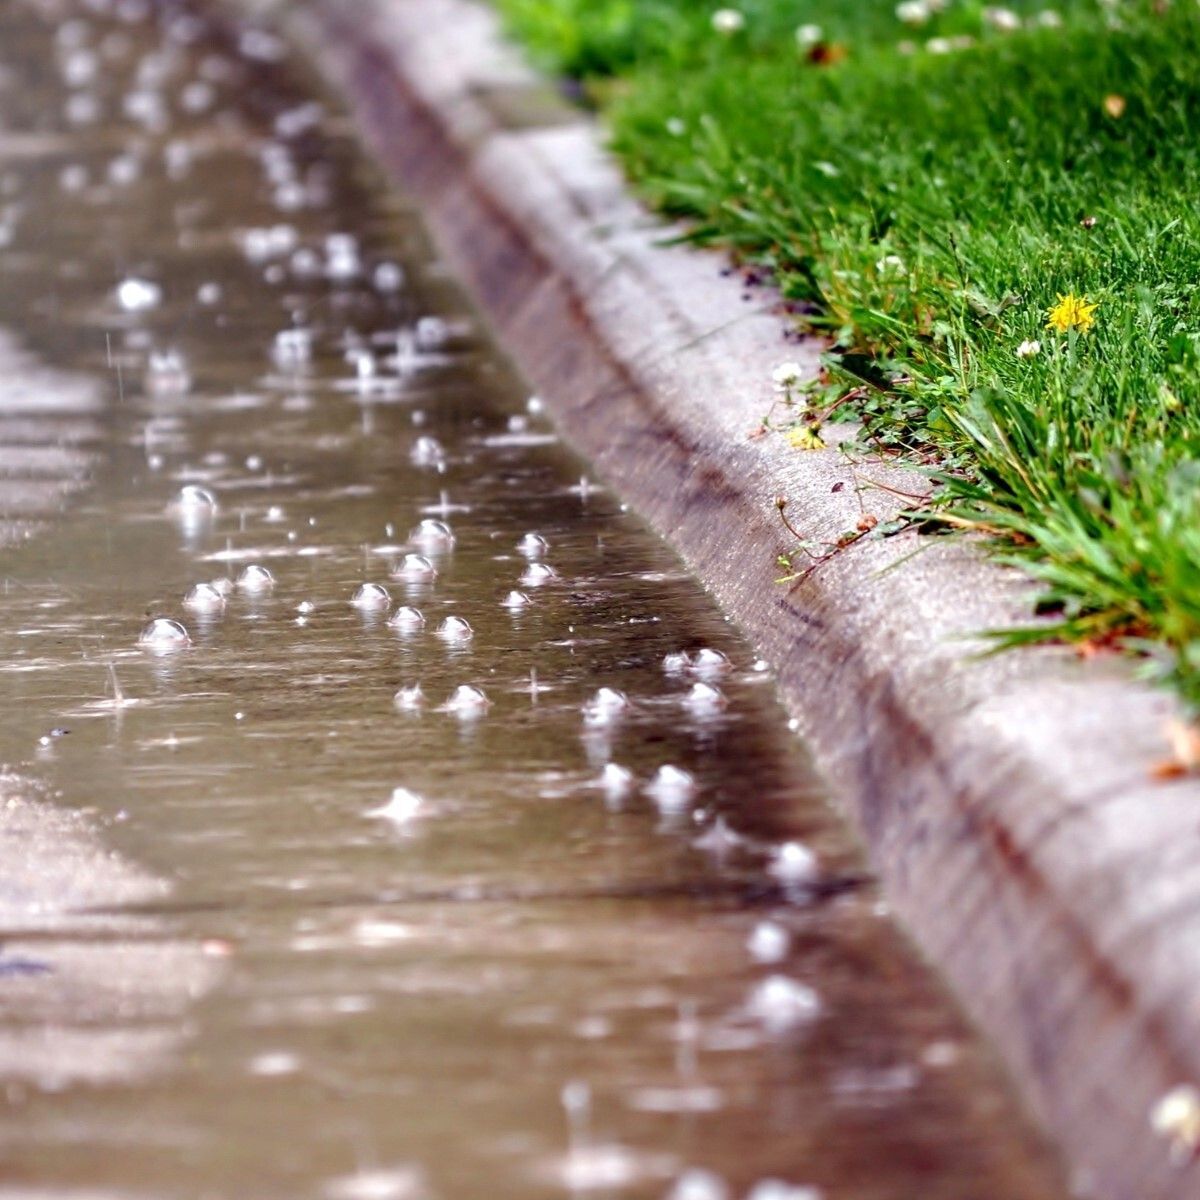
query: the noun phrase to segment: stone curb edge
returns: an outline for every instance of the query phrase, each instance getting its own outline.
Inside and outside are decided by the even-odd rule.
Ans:
[[[569,440],[671,543],[774,668],[784,700],[843,806],[857,823],[893,908],[1003,1056],[1024,1095],[1073,1168],[1073,1190],[1114,1200],[1182,1199],[1200,1194],[1200,1167],[1174,1162],[1147,1124],[1154,1102],[1173,1086],[1200,1078],[1200,854],[1195,853],[1200,783],[1154,783],[1149,767],[1164,755],[1163,727],[1175,709],[1169,697],[1131,683],[1121,665],[1084,664],[1052,648],[981,658],[977,631],[1029,619],[1023,581],[985,562],[964,541],[902,538],[861,542],[792,589],[775,583],[777,555],[793,546],[780,525],[774,497],[787,495],[791,520],[811,539],[833,541],[866,511],[886,521],[902,502],[876,485],[919,492],[921,478],[869,464],[855,471],[836,450],[799,454],[770,439],[747,438],[770,402],[769,371],[784,358],[816,369],[817,345],[790,346],[771,303],[749,301],[712,255],[665,244],[666,230],[632,200],[589,121],[536,115],[539,81],[502,40],[494,15],[473,0],[259,0],[298,38],[348,105],[379,159],[423,209],[435,241],[525,375],[541,390]]]

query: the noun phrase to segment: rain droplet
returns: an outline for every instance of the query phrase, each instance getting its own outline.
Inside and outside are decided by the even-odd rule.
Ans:
[[[400,565],[393,572],[394,577],[401,578],[413,582],[433,580],[436,576],[437,572],[430,560],[425,556],[418,554],[407,554]]]
[[[138,640],[140,646],[157,651],[166,651],[180,649],[191,644],[191,640],[185,627],[179,622],[173,619],[160,617],[152,620],[143,630]]]
[[[618,800],[629,794],[634,784],[634,774],[629,768],[610,762],[604,766],[598,783],[610,800]]]
[[[434,518],[426,518],[409,534],[410,543],[426,550],[448,550],[454,546],[456,539],[449,525]]]
[[[415,711],[423,707],[425,700],[424,692],[419,684],[400,688],[394,695],[394,703],[397,708],[406,711]]]
[[[622,691],[602,686],[584,706],[584,719],[586,724],[596,726],[608,725],[620,719],[632,707],[628,698]]]
[[[685,705],[695,714],[699,716],[711,716],[724,708],[727,702],[725,696],[716,688],[704,682],[696,682],[684,698]]]
[[[747,1195],[746,1200],[822,1200],[824,1194],[816,1187],[790,1184],[776,1179],[766,1179],[756,1183]]]
[[[775,853],[770,866],[771,873],[784,884],[790,886],[803,886],[813,884],[819,875],[819,866],[817,858],[813,851],[800,842],[793,841],[782,844]]]
[[[188,484],[184,486],[180,491],[174,503],[174,507],[183,512],[192,514],[213,513],[217,510],[218,505],[215,496],[209,491],[201,486]]]
[[[355,592],[350,602],[355,608],[364,611],[375,611],[390,608],[391,602],[390,594],[382,585],[375,583],[362,583]]]
[[[748,998],[746,1009],[749,1015],[760,1022],[770,1034],[782,1034],[817,1017],[820,1011],[820,1002],[815,990],[783,975],[773,975],[756,985]]]
[[[399,607],[390,619],[389,624],[394,627],[406,630],[415,630],[421,628],[425,625],[425,618],[421,611],[411,606],[405,605]]]
[[[545,538],[534,532],[529,532],[524,535],[517,544],[518,552],[530,558],[539,558],[549,551],[549,543]]]
[[[455,616],[447,616],[437,630],[437,636],[448,642],[463,642],[471,640],[474,635],[472,627],[465,619]]]
[[[484,692],[476,686],[464,684],[459,686],[450,697],[444,707],[444,711],[452,712],[460,716],[471,717],[481,715],[491,704]]]
[[[512,590],[508,594],[501,602],[501,606],[512,611],[520,610],[528,606],[531,602],[529,597],[524,593],[518,590]]]
[[[405,824],[418,815],[424,803],[421,797],[402,787],[396,787],[393,791],[388,803],[378,808],[368,811],[366,815],[373,818],[385,819],[398,824]]]
[[[137,313],[148,311],[158,306],[162,300],[162,289],[158,284],[142,278],[131,277],[121,281],[116,290],[117,304],[126,312]]]
[[[755,925],[747,941],[747,948],[752,958],[757,962],[765,964],[773,964],[783,961],[789,952],[791,939],[788,931],[781,925],[776,922],[765,920]]]
[[[520,577],[519,582],[525,586],[541,586],[552,582],[558,579],[558,574],[552,567],[545,563],[535,561],[528,565]]]
[[[703,678],[710,678],[726,673],[731,667],[730,661],[724,653],[710,648],[701,648],[692,658],[690,666],[692,671]]]
[[[647,792],[662,812],[678,812],[686,808],[695,792],[695,780],[690,772],[672,765],[665,765],[660,768],[646,788]]]
[[[443,447],[437,439],[428,435],[421,435],[414,444],[410,456],[415,465],[426,467],[438,467],[444,464],[446,455]]]
[[[673,652],[667,654],[663,660],[662,666],[665,673],[672,675],[683,674],[691,669],[691,660],[685,652]]]
[[[725,1182],[713,1173],[703,1169],[689,1169],[679,1176],[674,1185],[667,1194],[665,1200],[730,1200],[730,1191]]]
[[[191,387],[192,377],[186,361],[182,354],[175,349],[158,352],[151,352],[148,359],[144,382],[146,392],[150,395],[158,397],[179,397],[187,394]]]
[[[183,603],[185,607],[197,612],[214,613],[223,612],[226,606],[225,596],[213,584],[201,582],[195,585],[188,591],[184,598]]]
[[[272,590],[276,584],[273,574],[265,567],[257,564],[250,564],[244,568],[238,576],[236,582],[238,588],[249,594],[261,594]]]

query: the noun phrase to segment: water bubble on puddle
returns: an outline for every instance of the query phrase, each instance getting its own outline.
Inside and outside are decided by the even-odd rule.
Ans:
[[[220,284],[213,282],[205,282],[197,288],[196,298],[199,303],[206,307],[212,307],[220,303],[223,297],[223,290]]]
[[[693,673],[703,678],[719,676],[729,671],[731,667],[730,661],[726,655],[720,651],[705,647],[697,651],[691,660],[690,668]]]
[[[408,823],[419,814],[424,804],[423,798],[403,787],[395,787],[389,800],[385,805],[368,811],[365,815],[372,818],[384,819],[399,825]]]
[[[81,164],[69,164],[61,170],[59,177],[59,185],[62,190],[69,193],[77,193],[82,191],[89,185],[90,177],[87,168]]]
[[[663,658],[662,665],[664,672],[670,675],[678,675],[690,671],[692,663],[689,655],[684,652],[670,652]]]
[[[768,1033],[778,1035],[810,1022],[820,1014],[821,1006],[816,992],[806,985],[783,975],[773,975],[754,986],[746,1003],[746,1013],[760,1023]]]
[[[453,548],[457,539],[449,525],[442,521],[434,518],[424,518],[409,536],[409,543],[426,550],[447,550]]]
[[[668,764],[661,766],[646,788],[647,792],[662,812],[679,812],[686,808],[694,795],[696,788],[694,776],[688,771]]]
[[[530,605],[530,598],[524,593],[518,590],[511,590],[501,602],[502,607],[515,612],[523,609]]]
[[[219,613],[224,611],[226,606],[226,599],[224,594],[210,583],[202,582],[193,586],[186,594],[183,600],[183,605],[192,611],[206,613]]]
[[[183,111],[191,115],[199,115],[209,111],[216,101],[217,95],[215,88],[207,81],[195,80],[184,85],[180,92],[180,104]]]
[[[295,278],[302,281],[308,281],[316,278],[322,273],[322,261],[319,255],[309,247],[301,247],[290,257],[290,270]]]
[[[191,639],[185,627],[175,619],[159,617],[152,620],[143,630],[138,639],[138,645],[154,651],[169,651],[185,648],[191,644]]]
[[[541,586],[553,582],[559,578],[557,572],[548,564],[536,561],[528,564],[518,580],[523,586]]]
[[[312,334],[308,329],[300,327],[280,331],[275,335],[272,346],[272,358],[279,368],[285,370],[296,370],[304,368],[310,363],[312,356]]]
[[[395,945],[412,940],[415,932],[412,927],[396,921],[371,917],[361,919],[355,924],[352,935],[356,944],[369,948],[381,948]]]
[[[585,723],[589,725],[598,726],[608,725],[618,720],[628,712],[631,707],[631,703],[626,695],[621,691],[607,687],[601,687],[585,705],[583,710]]]
[[[276,505],[272,505],[267,510],[263,519],[268,523],[282,523],[286,518],[286,514],[284,509],[280,506]]]
[[[140,161],[136,156],[128,154],[116,156],[108,165],[106,173],[109,182],[117,187],[126,187],[131,185],[140,178],[142,171],[142,166]]]
[[[424,316],[417,321],[415,329],[416,341],[418,348],[423,351],[430,351],[442,348],[452,337],[453,332],[449,323],[441,317],[433,316]]]
[[[444,448],[437,439],[429,435],[423,435],[417,438],[409,455],[414,465],[425,467],[439,467],[444,466],[446,455]]]
[[[237,577],[236,585],[240,590],[252,595],[261,594],[271,591],[275,585],[275,578],[268,568],[257,564],[250,564],[245,567]]]
[[[391,607],[391,597],[387,590],[380,584],[368,582],[360,585],[353,595],[350,604],[361,611],[377,611]]]
[[[791,937],[788,930],[776,922],[764,919],[756,924],[746,943],[749,954],[756,962],[764,964],[775,964],[784,960],[790,951]]]
[[[473,717],[481,715],[490,705],[490,701],[483,690],[473,685],[464,684],[457,687],[441,710],[463,717]]]
[[[144,388],[149,395],[162,398],[184,396],[191,389],[192,377],[186,359],[179,351],[171,349],[163,351],[151,352],[148,359],[144,380]]]
[[[388,294],[397,292],[403,288],[406,281],[405,270],[398,264],[389,261],[380,263],[375,267],[372,277],[373,286],[377,292]]]
[[[528,558],[540,558],[548,552],[550,543],[542,536],[534,532],[529,532],[524,535],[517,544],[517,551]]]
[[[413,606],[404,605],[397,608],[389,621],[389,625],[395,628],[407,631],[413,631],[423,628],[426,622],[423,613]]]
[[[177,510],[186,514],[201,515],[215,513],[219,504],[212,492],[198,485],[189,484],[182,487],[173,505]]]
[[[746,1200],[823,1200],[823,1194],[820,1189],[811,1186],[795,1185],[776,1179],[759,1180],[746,1196]]]
[[[698,716],[710,716],[716,714],[726,707],[727,701],[723,693],[718,689],[704,682],[696,682],[684,697],[684,703],[691,712]]]
[[[293,1074],[300,1070],[301,1062],[298,1056],[289,1052],[276,1051],[258,1054],[251,1059],[248,1065],[249,1073],[263,1077],[279,1077]]]
[[[428,1200],[429,1192],[422,1173],[418,1168],[407,1167],[365,1170],[333,1180],[325,1186],[324,1193],[328,1200]]]
[[[701,1169],[689,1169],[680,1175],[666,1195],[665,1200],[730,1200],[731,1195],[728,1185],[720,1177],[709,1171]]]
[[[403,711],[416,711],[425,705],[425,696],[420,684],[400,688],[395,694],[393,700],[395,707]]]
[[[732,851],[742,844],[744,840],[725,820],[722,816],[718,816],[713,822],[693,843],[695,847],[719,860],[726,858]]]
[[[819,874],[819,865],[817,857],[812,850],[800,842],[793,841],[782,844],[775,852],[770,863],[771,874],[786,886],[799,887],[810,885],[815,882]]]
[[[346,284],[352,282],[362,274],[363,268],[358,241],[353,235],[346,233],[332,233],[325,238],[325,276],[335,284]]]
[[[406,554],[402,562],[392,573],[394,577],[414,582],[429,581],[436,578],[437,572],[431,561],[425,556],[418,554]]]
[[[472,627],[465,619],[453,615],[445,618],[437,630],[437,636],[448,642],[459,643],[471,640],[474,635]]]
[[[599,785],[609,800],[618,800],[628,795],[634,786],[635,776],[629,768],[615,763],[607,763],[602,770],[599,781]]]

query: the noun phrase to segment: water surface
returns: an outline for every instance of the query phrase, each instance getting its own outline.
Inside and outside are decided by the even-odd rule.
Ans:
[[[852,837],[830,806],[760,664],[681,565],[558,441],[547,414],[493,349],[425,243],[418,220],[372,171],[339,114],[266,31],[222,31],[194,8],[129,0],[11,0],[0,13],[1,320],[34,355],[103,387],[93,487],[50,530],[0,561],[0,756],[46,788],[63,809],[93,813],[112,848],[172,886],[122,913],[154,923],[79,935],[89,962],[49,1011],[0,1005],[0,1020],[86,1057],[103,1034],[171,1028],[181,1046],[147,1058],[132,1044],[123,1071],[70,1081],[34,1060],[1,1062],[0,1158],[4,1182],[52,1196],[551,1198],[576,1195],[775,1200],[952,1200],[1062,1195],[1054,1168],[956,1011],[892,925]],[[94,1005],[131,943],[166,931],[216,965],[182,1011],[146,1005],[132,979],[125,1004]],[[272,589],[230,588],[222,612],[191,612],[182,598],[197,583],[236,579],[252,563],[270,569]],[[155,617],[183,623],[190,645],[139,648],[138,637]],[[728,658],[718,671],[664,671],[664,658],[707,648]],[[536,531],[556,578],[519,583],[531,560],[517,545]],[[623,692],[630,704],[589,724],[584,710],[602,686]],[[36,963],[39,931],[7,930],[6,956]],[[409,540],[423,518],[447,522],[453,547]],[[477,712],[443,711],[459,687],[480,688],[489,704]],[[350,605],[364,582],[389,590],[386,611]],[[691,774],[692,792],[651,787],[664,765]],[[412,553],[431,559],[433,580],[393,577]],[[424,627],[397,629],[386,618],[402,603],[422,611]],[[469,641],[437,636],[447,616],[470,622]],[[632,773],[628,789],[601,785],[609,763]],[[420,685],[424,706],[401,710],[395,693]],[[769,1178],[820,1192],[763,1190]],[[515,588],[530,598],[519,610],[500,603]]]

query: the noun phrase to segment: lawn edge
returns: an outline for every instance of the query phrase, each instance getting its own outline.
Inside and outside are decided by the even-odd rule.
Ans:
[[[662,245],[663,228],[631,199],[594,126],[582,118],[515,119],[540,84],[500,38],[495,16],[470,0],[293,0],[278,12],[344,97],[379,159],[418,202],[447,264],[467,286],[508,352],[545,398],[569,440],[684,558],[774,669],[782,696],[843,808],[857,823],[893,908],[1003,1056],[1031,1108],[1063,1149],[1080,1192],[1127,1200],[1196,1195],[1200,1169],[1173,1164],[1146,1124],[1153,1102],[1174,1084],[1200,1079],[1200,873],[1191,848],[1200,782],[1151,780],[1175,701],[1132,682],[1124,665],[1110,660],[1082,664],[1064,650],[1040,647],[982,659],[973,632],[1027,619],[1026,587],[961,542],[933,541],[915,558],[908,538],[860,543],[793,590],[774,584],[776,556],[793,545],[780,526],[774,496],[788,495],[790,517],[811,537],[834,539],[861,515],[844,463],[835,451],[800,454],[746,436],[769,402],[769,370],[786,357],[815,368],[817,344],[789,345],[772,299],[722,275],[714,255]],[[921,478],[871,467],[870,475],[904,491],[919,491]],[[898,502],[881,491],[868,496],[870,512],[886,520]]]

